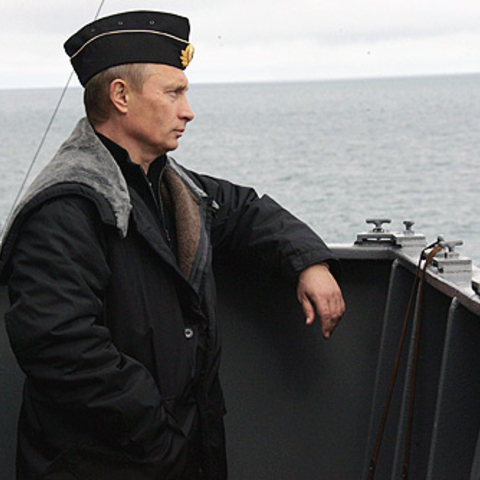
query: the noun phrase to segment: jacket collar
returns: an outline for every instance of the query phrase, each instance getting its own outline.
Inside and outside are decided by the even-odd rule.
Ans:
[[[24,196],[17,206],[5,229],[2,241],[7,238],[12,227],[20,213],[37,197],[47,189],[62,184],[80,184],[93,190],[104,199],[114,217],[115,225],[123,237],[126,235],[131,207],[127,184],[118,166],[107,149],[98,138],[88,120],[84,117],[78,123],[70,136],[62,145],[54,157],[34,180]]]

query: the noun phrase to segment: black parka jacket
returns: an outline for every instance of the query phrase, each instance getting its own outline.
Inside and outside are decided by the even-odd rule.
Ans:
[[[26,378],[19,428],[17,460],[18,479],[144,480],[188,478],[189,456],[192,433],[200,423],[204,479],[214,480],[227,479],[223,423],[225,408],[219,380],[220,340],[215,314],[215,288],[212,266],[212,254],[252,259],[295,279],[300,271],[313,263],[328,262],[335,269],[337,260],[315,233],[268,197],[259,198],[253,190],[191,172],[168,159],[163,179],[174,210],[178,244],[177,259],[166,243],[151,210],[125,180],[119,168],[84,118],[51,162],[37,178],[18,207],[2,241],[0,257],[0,280],[8,282],[11,307],[5,318],[12,347]]]

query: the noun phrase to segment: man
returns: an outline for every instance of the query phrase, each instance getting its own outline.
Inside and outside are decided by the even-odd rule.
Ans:
[[[223,425],[224,405],[218,377],[220,342],[215,314],[215,292],[211,256],[220,255],[256,260],[297,281],[297,293],[309,325],[318,311],[324,336],[328,338],[345,310],[341,292],[329,269],[337,270],[337,259],[310,229],[267,197],[258,198],[253,190],[186,170],[165,154],[175,149],[188,124],[194,117],[186,97],[188,82],[184,72],[193,55],[187,18],[159,12],[128,12],[96,20],[72,36],[64,46],[85,89],[86,119],[82,119],[49,165],[38,176],[17,209],[2,243],[0,270],[2,281],[8,280],[11,306],[6,318],[11,344],[26,377],[18,440],[17,475],[19,479],[138,479],[227,479]]]

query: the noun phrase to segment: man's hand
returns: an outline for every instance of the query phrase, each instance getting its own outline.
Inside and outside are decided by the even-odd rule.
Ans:
[[[309,325],[313,324],[316,311],[320,318],[321,322],[322,333],[325,339],[329,339],[345,311],[345,305],[341,291],[335,279],[330,272],[328,266],[324,264],[317,264],[309,267],[302,271],[299,276],[297,288],[297,297],[301,305],[306,318],[306,324]]]

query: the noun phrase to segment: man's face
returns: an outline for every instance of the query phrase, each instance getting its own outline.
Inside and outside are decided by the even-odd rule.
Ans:
[[[148,68],[142,90],[138,92],[130,89],[128,93],[128,112],[125,118],[126,133],[144,157],[155,158],[167,152],[177,148],[179,139],[183,134],[186,128],[186,124],[194,118],[194,114],[188,103],[186,96],[188,88],[188,81],[183,71],[173,67],[164,65],[152,64]]]

